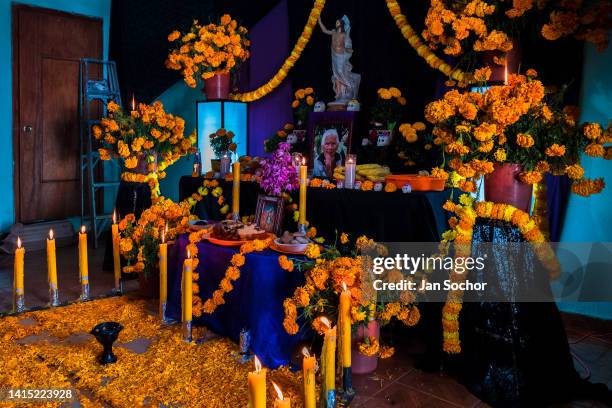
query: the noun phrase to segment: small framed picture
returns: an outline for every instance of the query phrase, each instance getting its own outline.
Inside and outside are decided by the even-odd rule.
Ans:
[[[281,225],[284,207],[283,199],[280,197],[269,196],[261,194],[258,196],[255,217],[255,221],[259,227],[263,229],[267,232],[273,233],[278,235]]]
[[[334,169],[339,166],[344,166],[346,158],[351,150],[351,143],[353,128],[353,112],[323,112],[316,114],[311,114],[310,119],[308,141],[309,146],[307,155],[309,159],[309,165],[312,170],[312,177],[332,178]]]

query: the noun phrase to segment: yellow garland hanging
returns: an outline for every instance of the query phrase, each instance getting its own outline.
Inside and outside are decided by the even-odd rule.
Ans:
[[[527,213],[508,204],[483,201],[473,204],[473,199],[464,194],[460,199],[462,204],[458,204],[448,201],[444,204],[444,209],[455,213],[459,218],[452,218],[450,222],[452,228],[443,234],[443,242],[455,241],[455,257],[470,257],[473,229],[477,217],[485,219],[496,220],[508,222],[518,228],[525,240],[532,244],[536,255],[549,272],[549,276],[552,280],[559,276],[560,266],[553,250],[533,218]],[[448,293],[446,303],[442,311],[443,339],[443,350],[450,354],[457,354],[461,352],[458,317],[462,308],[463,290],[452,290]],[[453,271],[451,275],[451,280],[458,283],[463,282],[467,278],[466,274]]]
[[[219,284],[219,288],[213,292],[212,298],[208,299],[203,303],[199,293],[199,286],[196,284],[200,274],[194,273],[192,276],[194,281],[193,288],[193,312],[194,316],[199,317],[203,313],[212,314],[218,306],[225,303],[224,295],[232,291],[233,287],[232,283],[240,278],[240,267],[244,265],[246,260],[245,255],[255,251],[261,252],[270,246],[273,238],[265,238],[267,239],[249,241],[241,245],[239,252],[233,255],[230,262],[230,266],[226,269],[224,277]],[[189,243],[188,248],[190,253],[194,255],[193,266],[194,270],[197,268],[198,260],[196,256],[198,252],[197,243],[201,241],[208,231],[204,230],[200,230],[189,235]]]
[[[308,43],[312,34],[314,28],[323,9],[325,4],[325,0],[315,0],[314,5],[310,13],[306,24],[289,57],[286,59],[281,67],[273,77],[267,83],[252,91],[231,95],[231,99],[247,102],[251,102],[260,99],[271,92],[280,85],[300,57],[305,47]]]
[[[427,64],[433,68],[438,70],[447,76],[461,82],[465,82],[469,81],[469,75],[457,68],[453,68],[446,63],[434,54],[427,45],[423,43],[419,35],[414,30],[408,22],[405,15],[403,15],[400,6],[396,0],[385,0],[390,13],[399,29],[404,37],[415,50],[419,56],[423,58]]]

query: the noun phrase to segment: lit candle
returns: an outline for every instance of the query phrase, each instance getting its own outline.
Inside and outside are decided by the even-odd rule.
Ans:
[[[315,370],[316,360],[315,356],[310,356],[309,350],[305,347],[301,350],[304,356],[303,361],[303,374],[304,396],[304,408],[316,408],[316,395]]]
[[[183,337],[186,342],[191,342],[192,338],[191,334],[192,318],[192,273],[193,263],[188,249],[187,253],[187,257],[184,262],[183,266],[182,285],[182,317]]]
[[[24,287],[24,260],[25,248],[23,248],[20,237],[17,237],[17,247],[15,251],[14,272],[14,283],[13,306],[13,312],[22,312],[25,310]]]
[[[47,259],[48,279],[50,302],[50,306],[56,306],[59,304],[58,293],[57,267],[56,264],[56,248],[53,229],[50,229],[49,234],[47,241]]]
[[[233,217],[235,220],[239,220],[240,198],[240,162],[238,161],[232,164],[233,174],[233,186],[232,205],[232,209]]]
[[[275,401],[274,406],[274,408],[290,408],[291,406],[290,398],[284,398],[282,391],[278,385],[273,381],[272,382],[273,386],[276,392],[278,397]]]
[[[343,290],[340,294],[339,305],[339,327],[340,333],[339,339],[341,350],[342,368],[351,367],[351,318],[350,314],[351,304],[351,292],[348,290],[345,282],[343,282]]]
[[[302,160],[302,164],[300,167],[300,180],[299,203],[299,219],[298,223],[305,228],[306,222],[306,202],[307,180],[307,170],[306,161],[304,157]]]
[[[166,321],[165,314],[167,303],[167,244],[165,241],[165,236],[167,229],[167,223],[164,230],[162,230],[161,241],[159,248],[159,261],[160,283],[159,315],[161,320]]]
[[[344,187],[346,188],[353,189],[356,175],[356,155],[350,153],[347,158],[345,169],[345,174]]]
[[[136,110],[136,103],[134,93],[132,96],[131,106],[131,110],[134,111]]]
[[[261,368],[262,366],[257,356],[255,356],[254,361],[255,367],[255,371],[248,373],[248,379],[249,401],[248,408],[266,408],[266,370]]]
[[[116,293],[122,293],[121,271],[120,260],[120,238],[118,226],[116,213],[115,209],[113,213],[112,236],[113,259],[114,275],[114,284]]]
[[[327,398],[328,392],[335,390],[335,363],[336,341],[336,327],[331,328],[331,324],[327,318],[323,317],[320,321],[328,328],[325,332],[324,342],[321,356],[322,360],[322,400],[326,402]]]
[[[504,85],[507,85],[508,83],[508,65],[507,58],[505,62],[504,73]]]
[[[78,246],[79,254],[79,273],[82,290],[81,296],[80,300],[84,301],[89,299],[89,292],[88,269],[87,237],[85,226],[82,226],[79,235],[79,242]]]

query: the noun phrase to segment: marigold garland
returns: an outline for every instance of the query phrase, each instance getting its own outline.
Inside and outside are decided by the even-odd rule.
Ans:
[[[447,76],[461,82],[468,82],[469,79],[467,74],[459,69],[451,67],[433,53],[426,44],[423,43],[420,37],[414,30],[408,22],[405,15],[402,12],[400,6],[396,0],[385,0],[390,13],[399,29],[404,37],[414,49],[418,55],[422,57],[429,66],[440,71]]]
[[[458,218],[452,217],[449,223],[452,228],[443,234],[443,243],[455,241],[455,257],[470,257],[471,251],[473,228],[477,218],[489,219],[507,222],[518,228],[525,240],[532,244],[535,254],[547,269],[552,280],[560,275],[560,266],[553,250],[540,230],[535,220],[525,212],[508,204],[488,202],[486,201],[473,203],[474,199],[464,193],[460,198],[460,205],[448,200],[443,207],[447,211],[455,213]],[[462,308],[463,290],[450,290],[447,296],[447,300],[442,312],[443,340],[443,350],[450,354],[457,354],[461,352],[458,317]],[[453,282],[464,282],[468,274],[452,271],[450,277]]]
[[[251,102],[260,99],[271,92],[282,83],[301,55],[304,49],[308,43],[318,19],[325,4],[325,0],[315,0],[314,5],[309,15],[307,22],[290,55],[284,62],[281,67],[277,72],[267,83],[252,91],[231,95],[232,99],[247,102]]]

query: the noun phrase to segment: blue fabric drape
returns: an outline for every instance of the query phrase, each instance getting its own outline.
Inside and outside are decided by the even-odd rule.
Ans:
[[[279,254],[269,250],[246,255],[246,264],[240,268],[241,277],[233,283],[234,289],[225,295],[225,304],[219,306],[213,314],[206,314],[194,319],[194,325],[202,325],[220,335],[238,342],[240,331],[244,328],[250,331],[252,337],[251,348],[266,367],[272,368],[290,364],[290,357],[299,342],[308,334],[304,331],[292,336],[286,333],[282,324],[284,317],[283,300],[292,296],[295,289],[304,284],[304,275],[298,271],[288,272],[280,268],[278,261]],[[225,270],[230,264],[231,257],[238,252],[237,248],[221,247],[205,242],[197,243],[199,263],[196,271],[199,275],[198,283],[202,300],[210,299],[225,274]],[[189,243],[187,235],[181,235],[169,251],[168,278],[168,302],[167,315],[177,320],[181,318],[181,285],[182,265],[186,256],[186,247]]]

